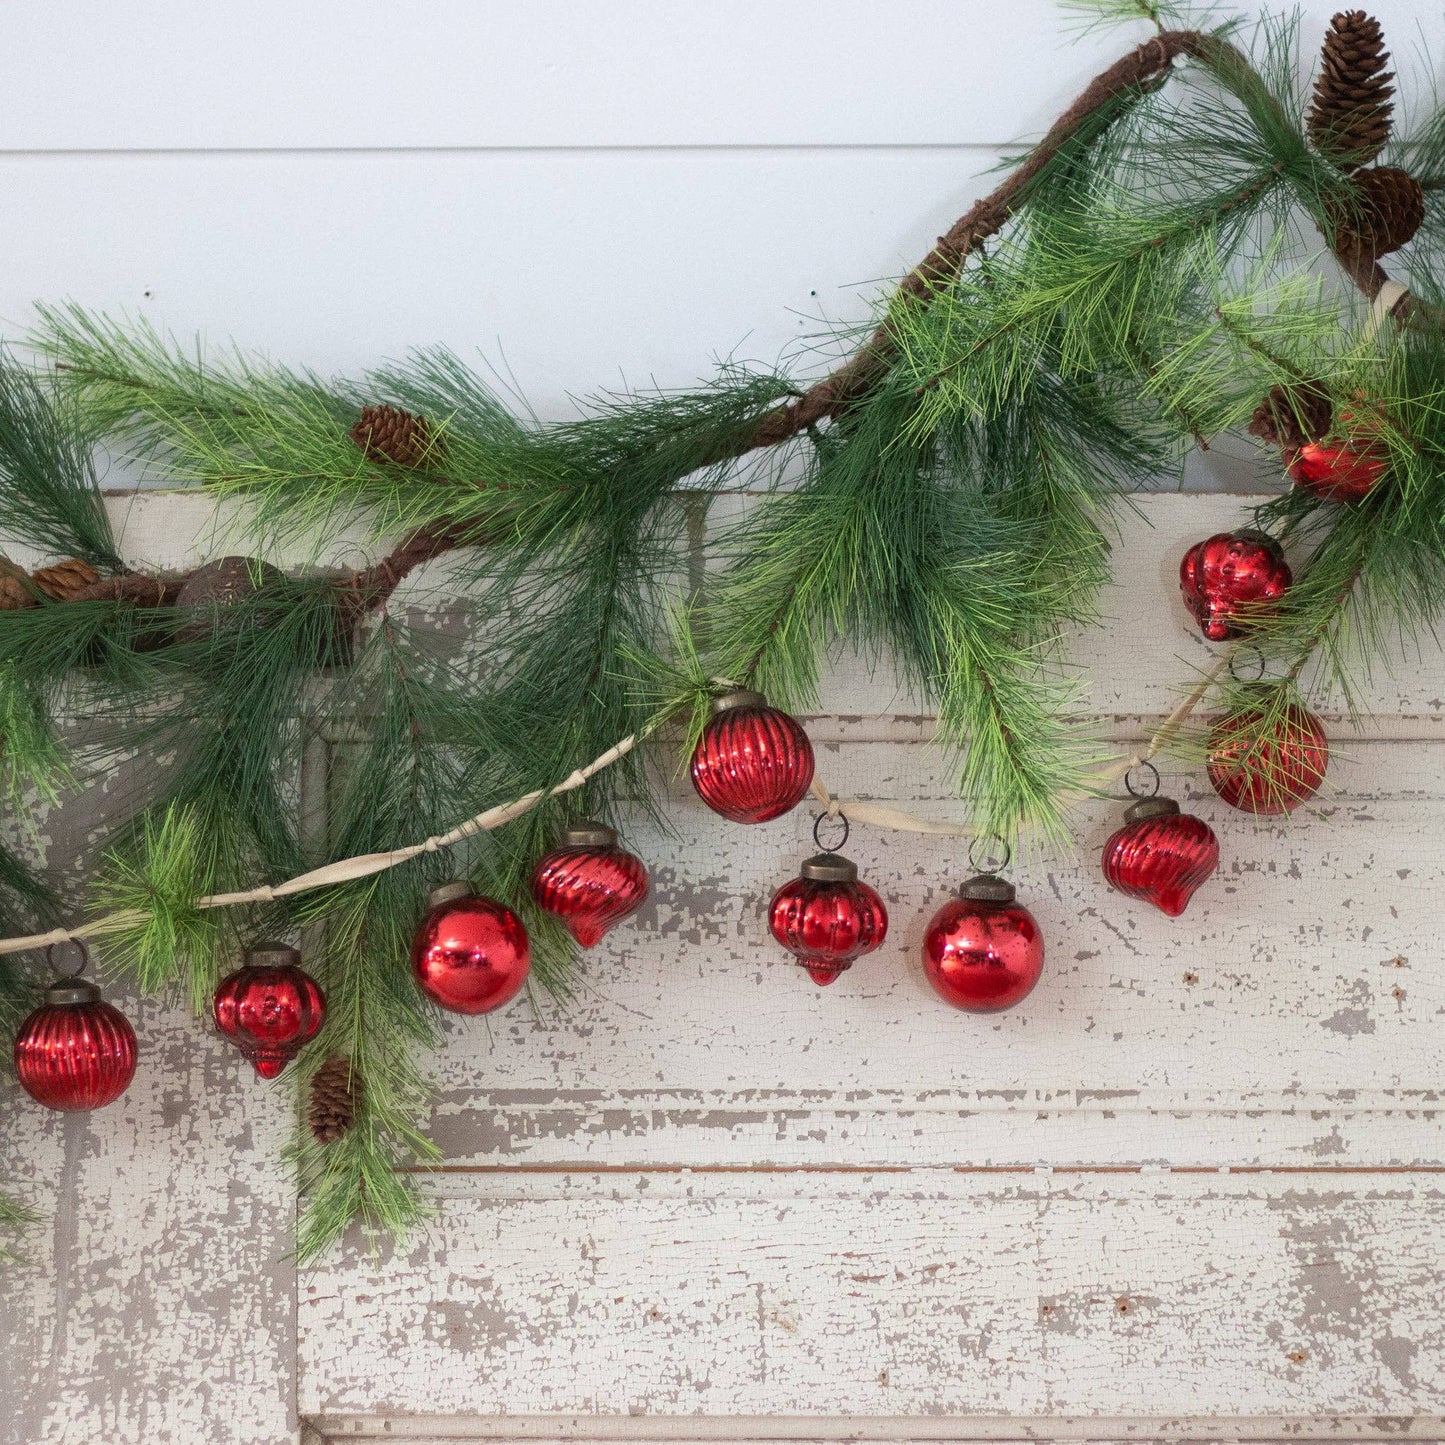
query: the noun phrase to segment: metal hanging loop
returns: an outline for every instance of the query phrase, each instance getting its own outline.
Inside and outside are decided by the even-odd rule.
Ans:
[[[1127,791],[1132,797],[1141,799],[1156,796],[1160,791],[1162,780],[1157,766],[1149,759],[1140,759],[1131,766],[1124,776],[1124,783]],[[1147,792],[1140,791],[1133,780],[1134,774],[1141,769],[1147,769],[1152,778],[1152,785]]]
[[[847,817],[840,812],[835,814],[825,812],[816,815],[813,827],[813,835],[815,843],[823,853],[836,853],[848,842],[850,827]],[[834,844],[824,844],[820,835],[820,830],[823,823],[831,818],[842,824],[842,835]]]
[[[1264,654],[1258,646],[1250,645],[1236,648],[1230,655],[1228,669],[1235,681],[1244,682],[1258,681],[1264,677],[1267,666]],[[1243,676],[1238,669],[1241,656],[1251,653],[1258,669],[1252,678]]]
[[[67,978],[78,978],[85,972],[91,961],[88,947],[81,938],[73,938],[48,945],[45,950],[45,958],[52,971]],[[56,961],[56,949],[69,948],[78,950],[80,957],[79,963],[72,969],[63,969]]]
[[[1011,860],[1011,849],[1006,839],[996,833],[974,837],[970,843],[968,854],[969,867],[980,873],[997,874],[1007,869]],[[992,847],[980,857],[978,851],[980,843],[990,845],[997,842],[1000,854],[996,857]]]

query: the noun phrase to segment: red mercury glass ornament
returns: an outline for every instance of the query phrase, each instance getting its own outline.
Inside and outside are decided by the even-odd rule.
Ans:
[[[76,974],[55,979],[46,990],[44,1003],[24,1020],[14,1042],[14,1065],[19,1082],[31,1097],[47,1108],[70,1112],[94,1110],[113,1102],[127,1089],[135,1073],[138,1043],[132,1025],[117,1008],[103,1000],[98,986]]]
[[[1290,704],[1279,717],[1272,735],[1261,737],[1257,728],[1267,714],[1263,709],[1245,708],[1223,718],[1212,729],[1209,742],[1208,773],[1211,784],[1222,799],[1235,808],[1257,814],[1276,814],[1291,811],[1315,795],[1324,780],[1329,760],[1329,743],[1320,720],[1299,704]]]
[[[825,850],[801,863],[798,877],[781,886],[769,905],[769,930],[780,945],[794,955],[818,986],[828,986],[859,957],[876,949],[887,937],[888,919],[884,901],[874,889],[859,880],[856,865],[833,850]]]
[[[1105,880],[1121,893],[1149,902],[1171,918],[1182,915],[1196,890],[1215,872],[1219,861],[1219,843],[1212,829],[1202,819],[1181,813],[1178,803],[1165,796],[1140,797],[1126,810],[1124,823],[1105,843],[1101,859]]]
[[[1347,443],[1323,441],[1306,443],[1298,449],[1288,466],[1288,474],[1296,485],[1327,501],[1347,503],[1361,500],[1370,493],[1386,471],[1387,462],[1375,448],[1357,448]]]
[[[648,872],[641,859],[619,846],[617,831],[596,821],[583,821],[567,827],[560,837],[558,847],[541,858],[534,869],[531,882],[532,895],[539,908],[560,918],[580,947],[593,948],[614,925],[636,912],[643,905],[649,890]]]
[[[1183,599],[1207,639],[1215,642],[1240,637],[1271,603],[1277,602],[1291,586],[1292,574],[1279,543],[1264,533],[1252,530],[1217,534],[1188,548],[1180,563],[1180,586]]]
[[[280,942],[263,942],[245,950],[243,966],[222,980],[213,994],[213,1012],[217,1029],[234,1043],[262,1079],[275,1079],[320,1029],[326,1016],[326,997],[317,983],[300,966],[301,955],[295,948]]]
[[[1017,902],[1014,886],[994,873],[982,873],[961,884],[957,898],[945,904],[929,923],[923,942],[923,964],[928,981],[941,998],[956,1008],[971,1012],[995,1012],[1017,1005],[1032,991],[1041,976],[1045,945],[1035,917]]]
[[[814,773],[813,749],[802,726],[788,714],[768,706],[762,693],[740,690],[712,699],[712,712],[691,759],[691,775],[695,791],[712,810],[733,821],[752,824],[771,820],[793,809],[808,792]]]
[[[497,901],[477,894],[470,883],[456,880],[436,888],[428,895],[428,910],[415,935],[412,951],[413,973],[422,991],[443,1009],[467,1015],[487,1014],[507,1004],[522,989],[530,968],[530,943],[523,923],[513,911]]]

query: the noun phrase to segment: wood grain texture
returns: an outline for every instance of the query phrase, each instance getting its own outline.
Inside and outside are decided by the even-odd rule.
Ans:
[[[1438,1414],[1445,1401],[1441,1327],[1431,1282],[1445,1201],[1434,1180],[1392,1175],[1343,1191],[1288,1179],[1031,1180],[1009,1186],[920,1170],[901,1179],[660,1181],[654,1176],[493,1181],[476,1198],[445,1198],[431,1240],[372,1262],[354,1248],[301,1284],[302,1408],[325,1416],[369,1409],[394,1414],[813,1415],[1099,1416],[1169,1417],[1209,1412],[1240,1416]]]

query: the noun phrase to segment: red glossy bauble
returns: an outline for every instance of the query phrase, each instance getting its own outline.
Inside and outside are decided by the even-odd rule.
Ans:
[[[136,1068],[137,1040],[131,1024],[119,1010],[102,999],[99,988],[82,978],[67,977],[56,980],[47,990],[44,1003],[23,1022],[14,1041],[14,1061],[17,1077],[28,1094],[43,1106],[60,1111],[84,1111],[103,1107],[118,1098],[130,1084]]]
[[[1042,972],[1045,946],[1036,920],[1028,910],[1016,902],[1014,887],[994,874],[980,874],[961,885],[958,897],[943,906],[929,923],[922,946],[925,974],[937,994],[954,1007],[971,1012],[994,1012],[1017,1005],[1034,989]]]
[[[213,994],[213,1013],[217,1029],[233,1042],[261,1078],[275,1079],[319,1030],[325,1019],[326,999],[319,985],[300,966],[300,952],[286,944],[269,942],[247,949],[243,966],[222,980]]]
[[[697,793],[710,808],[733,821],[752,824],[768,821],[793,809],[807,793],[813,779],[814,761],[813,749],[802,726],[788,714],[767,705],[762,693],[738,691],[713,699],[712,712],[691,759],[691,777]]]
[[[783,885],[772,898],[769,909],[769,925],[774,938],[802,964],[817,985],[830,984],[859,957],[877,948],[885,939],[889,920],[884,902],[875,890],[859,880],[856,865],[834,853],[824,852],[806,860],[800,867],[800,876]]]
[[[1177,803],[1168,798],[1152,797],[1139,800],[1126,811],[1124,824],[1105,843],[1102,855],[1103,874],[1110,885],[1126,895],[1147,901],[1171,918],[1182,915],[1195,891],[1217,870],[1220,845],[1211,827],[1201,819],[1181,813]]]
[[[421,989],[436,1003],[449,1011],[470,1015],[490,1013],[512,1000],[524,985],[530,968],[530,943],[523,923],[511,909],[492,899],[478,895],[469,883],[456,881],[433,890],[428,899],[428,910],[415,935],[412,952],[413,973]]]
[[[532,875],[531,890],[538,907],[558,917],[581,947],[595,946],[609,929],[638,910],[647,897],[649,886],[648,872],[642,860],[619,846],[616,830],[590,820],[566,828],[556,849],[539,860]]]
[[[1324,500],[1338,502],[1358,502],[1369,494],[1385,473],[1387,462],[1377,451],[1368,447],[1363,449],[1339,442],[1312,442],[1301,446],[1289,464],[1288,473],[1295,484]]]
[[[1180,562],[1180,585],[1183,599],[1209,641],[1221,641],[1243,636],[1249,624],[1286,593],[1292,582],[1292,572],[1277,541],[1263,533],[1250,530],[1216,534],[1188,549]]]
[[[1208,772],[1211,784],[1222,799],[1240,810],[1260,814],[1287,813],[1315,795],[1325,778],[1329,757],[1328,739],[1318,718],[1301,706],[1292,703],[1282,714],[1272,736],[1260,736],[1257,729],[1265,714],[1257,709],[1244,709],[1220,720],[1210,734]]]

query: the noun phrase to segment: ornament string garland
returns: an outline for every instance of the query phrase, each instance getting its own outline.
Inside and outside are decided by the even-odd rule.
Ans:
[[[262,1079],[276,1079],[322,1026],[326,1015],[326,998],[321,988],[301,966],[300,951],[281,942],[264,942],[247,948],[242,967],[223,979],[213,995],[213,1015],[217,1029],[235,1045]]]
[[[614,926],[634,913],[645,903],[649,889],[648,871],[641,859],[619,846],[617,830],[589,819],[569,826],[561,835],[558,846],[539,860],[530,879],[533,898],[539,908],[560,918],[580,947],[591,948]]]
[[[530,970],[531,948],[524,924],[512,910],[496,900],[479,895],[468,881],[456,880],[432,890],[412,947],[412,968],[419,987],[437,1005],[450,1012],[468,1015],[489,1014],[511,1001],[521,991]]]
[[[1136,800],[1126,811],[1123,824],[1104,844],[1101,861],[1105,880],[1121,893],[1149,902],[1170,918],[1181,916],[1196,891],[1217,869],[1220,855],[1218,839],[1208,824],[1199,818],[1182,813],[1176,801],[1159,795],[1160,775],[1152,762],[1141,765],[1153,778],[1149,794],[1138,793],[1132,781],[1133,769],[1125,778],[1126,788]]]

